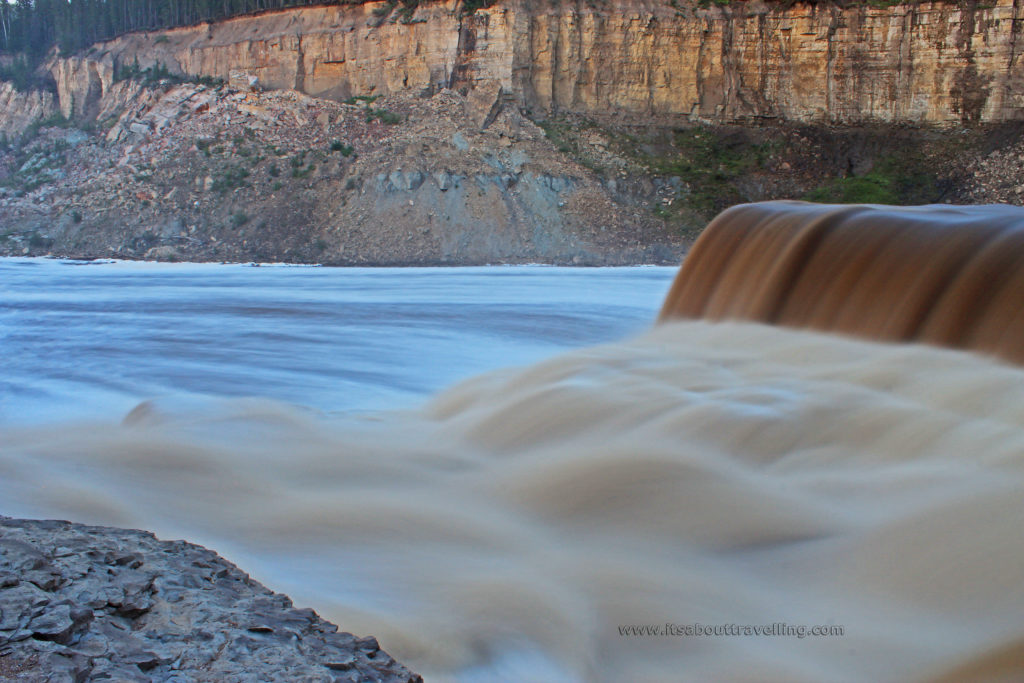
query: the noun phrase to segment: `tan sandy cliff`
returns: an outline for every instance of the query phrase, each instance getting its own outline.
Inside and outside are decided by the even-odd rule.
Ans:
[[[98,46],[88,61],[54,66],[63,113],[83,111],[97,90],[109,87],[114,62],[129,63],[137,58],[142,68],[159,63],[176,72],[227,79],[236,71],[252,75],[266,88],[287,88],[339,100],[355,95],[433,92],[444,87],[472,87],[479,82],[498,81],[506,93],[525,107],[600,115],[649,116],[720,123],[761,118],[846,123],[873,121],[947,124],[1020,120],[1024,103],[1024,77],[1019,62],[1022,9],[1010,0],[987,4],[936,2],[911,3],[880,7],[818,3],[779,4],[754,1],[705,6],[681,0],[594,0],[590,2],[536,2],[505,0],[466,16],[456,0],[422,1],[413,13],[382,2],[285,10],[173,30],[127,35]]]

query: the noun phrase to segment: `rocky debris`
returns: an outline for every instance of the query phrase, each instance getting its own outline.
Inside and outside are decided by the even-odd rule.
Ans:
[[[122,107],[123,112],[107,134],[106,138],[108,142],[115,143],[128,139],[135,135],[134,140],[141,140],[162,133],[167,126],[183,116],[193,115],[208,110],[217,97],[216,93],[202,86],[187,84],[172,87],[163,92],[147,91],[142,98],[137,92],[130,98],[131,106]]]
[[[980,204],[1003,203],[1019,205],[1024,204],[1024,140],[1019,140],[1006,146],[1002,146],[984,155],[979,155],[968,164],[966,173],[967,185],[963,198],[965,202]]]
[[[501,110],[502,105],[503,89],[499,81],[489,81],[479,84],[469,92],[466,97],[465,108],[467,115],[475,126],[481,129],[485,129],[494,122]]]
[[[322,620],[312,609],[296,609],[287,597],[268,590],[212,551],[181,541],[160,541],[148,532],[87,526],[57,521],[19,520],[0,517],[0,679],[38,683],[101,680],[134,681],[355,681],[422,682],[419,678],[385,653],[373,637],[357,638]]]
[[[748,126],[698,126],[663,128],[603,123],[568,113],[541,122],[557,146],[599,176],[606,192],[621,206],[642,206],[696,234],[717,213],[734,204],[782,199],[844,203],[931,204],[1024,203],[1024,126],[1017,124],[967,127],[955,130],[902,126],[837,127],[799,126],[765,122]]]
[[[273,91],[189,82],[111,81],[101,69],[96,76],[103,85],[89,133],[45,126],[34,140],[0,151],[0,254],[203,261],[279,261],[350,265],[452,265],[534,262],[593,265],[678,262],[688,243],[716,212],[736,203],[789,197],[856,202],[1024,201],[1024,167],[1014,162],[1020,131],[1007,126],[1003,143],[990,145],[994,133],[902,128],[840,128],[786,125],[658,127],[603,123],[572,114],[548,117],[539,127],[513,104],[498,81],[488,81],[465,93],[444,88],[419,96],[357,96],[340,103],[290,90]]]
[[[154,87],[123,80],[105,89],[115,100],[99,99],[95,133],[85,143],[65,148],[66,129],[45,128],[35,140],[0,157],[0,254],[50,254],[75,257],[159,258],[168,260],[281,261],[371,265],[400,264],[469,264],[531,262],[591,264],[678,263],[686,242],[643,208],[615,204],[594,173],[560,153],[542,131],[515,108],[503,105],[500,85],[468,96],[444,89],[428,97],[356,97],[344,103],[313,98],[294,91],[258,91],[192,83],[168,83]],[[23,164],[38,153],[55,173],[21,171]]]
[[[234,69],[229,72],[228,85],[239,90],[246,91],[259,91],[259,81],[258,77],[244,70]]]

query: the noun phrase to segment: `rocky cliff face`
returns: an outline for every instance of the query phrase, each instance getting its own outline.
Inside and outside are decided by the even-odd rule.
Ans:
[[[11,83],[0,82],[0,134],[9,138],[19,135],[32,125],[35,121],[49,117],[56,112],[56,105],[52,93],[41,91],[35,91],[28,93],[18,92]]]
[[[961,126],[1024,118],[1024,76],[1018,63],[1019,9],[1008,0],[986,7],[935,3],[879,8],[800,4],[785,8],[756,1],[704,8],[677,0],[502,1],[468,16],[458,0],[422,0],[414,12],[386,2],[274,11],[213,24],[125,36],[49,65],[58,93],[19,94],[0,86],[0,120],[15,133],[57,109],[96,135],[53,129],[0,154],[0,253],[228,260],[296,260],[338,264],[543,262],[600,264],[674,261],[710,215],[734,203],[796,197],[852,202],[913,203],[1023,197],[1019,173],[1010,180],[990,180],[1009,161],[980,158],[1019,139],[1021,126]],[[914,130],[940,139],[927,154],[891,126],[857,125],[905,121],[957,128]],[[1007,144],[973,146],[963,135],[1006,128]],[[960,191],[969,164],[988,170],[981,185]],[[198,78],[171,81],[155,78],[165,70]],[[689,121],[720,124],[682,128],[656,126]],[[792,122],[858,124],[844,127],[792,126]],[[853,131],[849,137],[830,141],[829,130]],[[199,77],[224,79],[221,87]]]
[[[761,118],[833,123],[904,122],[944,124],[1008,121],[1024,117],[1024,73],[1019,64],[1023,11],[1014,0],[1000,0],[982,7],[974,3],[913,3],[884,8],[861,6],[841,8],[830,3],[767,4],[758,0],[705,7],[682,0],[503,1],[464,17],[456,0],[424,1],[414,13],[403,13],[386,3],[287,10],[167,31],[127,35],[99,46],[90,59],[54,66],[63,111],[88,111],[95,94],[112,85],[105,75],[115,63],[161,64],[180,73],[224,78],[252,76],[268,89],[288,88],[340,101],[353,95],[435,92],[443,87],[470,88],[482,82],[498,82],[507,96],[534,110],[726,123]]]
[[[396,95],[371,102],[343,104],[290,91],[257,92],[188,83],[150,87],[128,79],[115,83],[91,106],[103,123],[95,135],[45,126],[34,140],[0,154],[0,254],[52,254],[68,256],[230,261],[281,260],[346,265],[523,263],[614,264],[678,262],[684,245],[683,237],[651,216],[644,207],[613,202],[595,175],[559,152],[541,130],[512,107],[496,107],[498,90],[479,88],[467,97],[448,89],[427,98]]]
[[[799,121],[949,123],[975,121],[1001,121],[1020,117],[1024,74],[1017,68],[1020,9],[1006,0],[981,11],[974,4],[912,3],[881,9],[859,6],[842,9],[829,3],[798,3],[787,9],[759,2],[738,2],[705,10],[671,3],[619,1],[613,10],[566,5],[534,13],[528,20],[528,50],[518,49],[513,67],[515,89],[527,100],[545,108],[652,115],[678,115],[719,123],[762,117]]]

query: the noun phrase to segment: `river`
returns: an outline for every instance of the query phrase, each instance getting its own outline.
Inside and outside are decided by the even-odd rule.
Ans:
[[[353,633],[377,635],[384,649],[432,681],[936,681],[1013,679],[1024,631],[1024,552],[1019,539],[1024,510],[1024,370],[968,353],[911,345],[889,345],[748,323],[676,322],[648,330],[674,269],[505,268],[376,270],[0,260],[0,513],[143,528],[204,544]]]

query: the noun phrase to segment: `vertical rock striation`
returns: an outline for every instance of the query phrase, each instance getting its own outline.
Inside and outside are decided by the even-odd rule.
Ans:
[[[506,96],[531,109],[725,123],[762,118],[827,123],[906,122],[951,125],[1024,119],[1024,76],[1019,59],[1022,10],[1014,0],[996,0],[993,4],[928,2],[880,8],[823,3],[771,4],[758,0],[705,7],[682,0],[565,0],[551,3],[505,0],[466,16],[457,0],[422,2],[414,13],[404,13],[383,2],[283,10],[166,31],[126,35],[100,45],[94,59],[57,60],[53,66],[63,112],[88,113],[93,99],[112,84],[107,74],[114,63],[160,64],[183,74],[230,78],[233,72],[246,72],[267,89],[295,89],[316,96],[342,100],[354,95],[433,92],[444,87],[471,88],[480,82],[499,83]]]
[[[32,125],[35,121],[49,117],[56,112],[56,105],[52,93],[41,91],[19,92],[12,83],[0,81],[0,134],[7,137],[13,137],[20,134]]]

